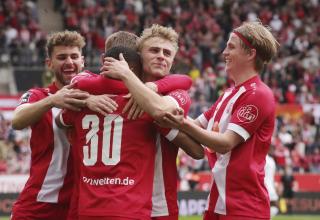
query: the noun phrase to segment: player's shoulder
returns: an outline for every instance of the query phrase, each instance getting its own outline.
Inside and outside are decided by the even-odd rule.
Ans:
[[[245,85],[245,90],[246,90],[245,94],[249,97],[250,97],[260,102],[269,102],[275,99],[272,91],[266,84],[259,80],[260,81],[254,81]]]
[[[71,83],[75,83],[81,80],[90,78],[100,76],[96,74],[87,70],[84,71],[79,73],[71,79]]]
[[[50,91],[46,88],[41,88],[35,87],[30,89],[21,95],[19,102],[19,105],[30,102],[32,100],[38,100],[43,98],[47,96],[48,96],[49,92]]]

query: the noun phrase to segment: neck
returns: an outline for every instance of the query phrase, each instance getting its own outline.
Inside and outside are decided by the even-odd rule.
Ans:
[[[151,75],[147,74],[143,74],[143,82],[152,82],[157,80],[160,78],[157,78]]]
[[[54,82],[57,88],[60,90],[63,86],[59,81],[60,80],[55,80]]]
[[[238,72],[234,77],[233,75],[233,81],[234,79],[235,86],[239,85],[251,78],[259,74],[258,73],[256,70],[252,69],[246,69],[248,70],[241,71],[241,73]]]

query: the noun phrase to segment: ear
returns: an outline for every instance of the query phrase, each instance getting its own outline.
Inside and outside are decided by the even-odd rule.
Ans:
[[[256,49],[250,49],[250,53],[249,51],[248,56],[249,60],[254,60],[256,57],[257,56]]]
[[[85,64],[85,61],[84,56],[81,56],[81,61],[82,59],[81,64],[81,69],[83,69]]]
[[[105,53],[102,53],[100,56],[100,60],[102,66],[104,62]]]
[[[46,58],[45,62],[48,68],[49,68],[50,70],[51,66],[52,63],[50,58]]]

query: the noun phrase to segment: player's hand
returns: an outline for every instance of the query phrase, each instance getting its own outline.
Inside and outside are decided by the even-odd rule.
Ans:
[[[77,111],[81,110],[82,107],[85,107],[86,103],[86,99],[89,97],[89,93],[82,91],[78,89],[73,89],[74,84],[70,84],[70,85],[65,86],[51,96],[52,105],[53,107],[71,109],[69,110]]]
[[[112,99],[107,95],[103,94],[105,95],[91,95],[86,99],[86,103],[87,107],[91,110],[99,113],[105,116],[108,114],[113,113],[118,108],[118,104]]]
[[[132,120],[139,118],[143,115],[144,112],[137,103],[131,95],[132,94],[129,94],[124,97],[129,98],[129,100],[127,104],[125,106],[122,112],[123,114],[127,112],[128,112],[128,114],[127,118],[130,119],[134,119]]]
[[[166,112],[164,116],[160,119],[162,120],[157,121],[157,125],[158,124],[163,127],[168,127],[173,128],[180,129],[183,124],[185,123],[184,111],[182,108],[178,108],[172,113],[170,112]]]
[[[115,59],[111,57],[108,57],[104,58],[104,62],[103,65],[100,69],[100,75],[104,75],[103,76],[121,80],[126,74],[130,74],[131,71],[128,64],[124,58],[122,53],[120,53],[119,58],[120,60]]]

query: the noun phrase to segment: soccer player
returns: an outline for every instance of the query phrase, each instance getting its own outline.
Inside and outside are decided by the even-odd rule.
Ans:
[[[115,99],[120,107],[112,114],[104,115],[95,113],[87,109],[78,113],[67,111],[64,112],[56,119],[65,126],[71,125],[74,127],[76,140],[72,142],[78,151],[80,164],[79,205],[79,219],[110,219],[114,220],[127,219],[149,219],[151,212],[151,201],[156,139],[157,133],[152,119],[146,115],[137,120],[129,120],[122,112],[125,102],[124,96],[116,96]],[[132,66],[140,62],[136,57],[138,56],[136,52],[124,47],[113,47],[108,50],[109,56],[118,57],[121,50],[135,72],[140,72],[142,71]],[[177,132],[173,130],[165,134],[168,139],[175,139]],[[103,92],[109,92],[110,88],[106,86]],[[197,147],[201,148],[201,146],[194,142]]]
[[[14,205],[11,219],[15,220],[22,219],[66,219],[72,187],[72,178],[71,161],[69,157],[69,145],[64,133],[61,129],[57,129],[54,119],[60,108],[67,108],[78,111],[85,103],[85,99],[89,97],[87,93],[72,89],[72,85],[68,85],[71,79],[80,72],[83,66],[84,62],[81,52],[85,44],[83,37],[75,32],[65,31],[52,34],[48,40],[47,46],[48,56],[46,62],[50,70],[54,71],[55,77],[54,82],[46,88],[39,88],[31,89],[22,96],[20,104],[15,110],[12,123],[13,128],[20,129],[31,126],[32,134],[30,142],[31,150],[31,165],[29,178],[17,201]]]
[[[31,152],[31,165],[29,178],[17,201],[13,206],[12,219],[66,219],[73,187],[73,179],[72,160],[70,156],[70,147],[63,130],[57,128],[54,119],[62,107],[77,111],[82,107],[86,106],[95,109],[97,101],[99,103],[105,100],[105,104],[111,111],[116,108],[112,100],[107,97],[102,98],[91,96],[87,93],[71,88],[75,85],[68,85],[73,77],[77,75],[82,69],[84,65],[84,60],[81,52],[85,44],[84,39],[81,35],[76,32],[66,31],[53,33],[49,38],[47,44],[47,53],[48,57],[46,61],[48,67],[54,74],[55,78],[53,83],[46,88],[36,88],[28,90],[21,98],[20,105],[15,109],[12,123],[13,129],[21,129],[31,126],[32,133],[30,142]]]
[[[179,148],[161,136],[159,141],[160,145],[157,149],[152,201],[153,205],[152,210],[152,219],[157,220],[178,220],[177,190],[177,183],[178,177],[176,163],[176,159]],[[171,28],[165,27],[158,25],[154,25],[149,28],[145,29],[140,37],[138,47],[142,58],[143,68],[143,82],[149,82],[161,79],[169,74],[175,55],[178,49],[178,34]],[[127,63],[124,59],[118,60],[110,58],[106,58],[101,74],[115,78],[121,79],[125,83],[135,100],[142,109],[157,120],[162,120],[163,113],[177,104],[167,96],[161,97],[144,85],[134,74],[128,67]],[[173,94],[179,99],[180,103],[184,103],[189,99],[188,95],[180,90],[176,90],[168,94]],[[197,156],[189,152],[191,149],[181,143],[180,147],[190,155]],[[175,82],[171,82],[173,85]]]
[[[169,124],[186,132],[209,149],[207,156],[212,165],[213,181],[204,217],[205,220],[229,219],[236,220],[270,219],[270,205],[267,190],[264,183],[264,173],[265,159],[269,148],[274,127],[275,115],[275,101],[271,90],[261,81],[259,74],[265,64],[276,54],[279,44],[268,29],[259,22],[245,22],[239,27],[233,30],[229,37],[226,47],[223,52],[226,63],[225,70],[229,76],[235,83],[234,87],[227,89],[210,109],[201,115],[195,121],[167,113],[165,119]],[[212,128],[215,123],[219,123],[219,132],[213,132]]]

